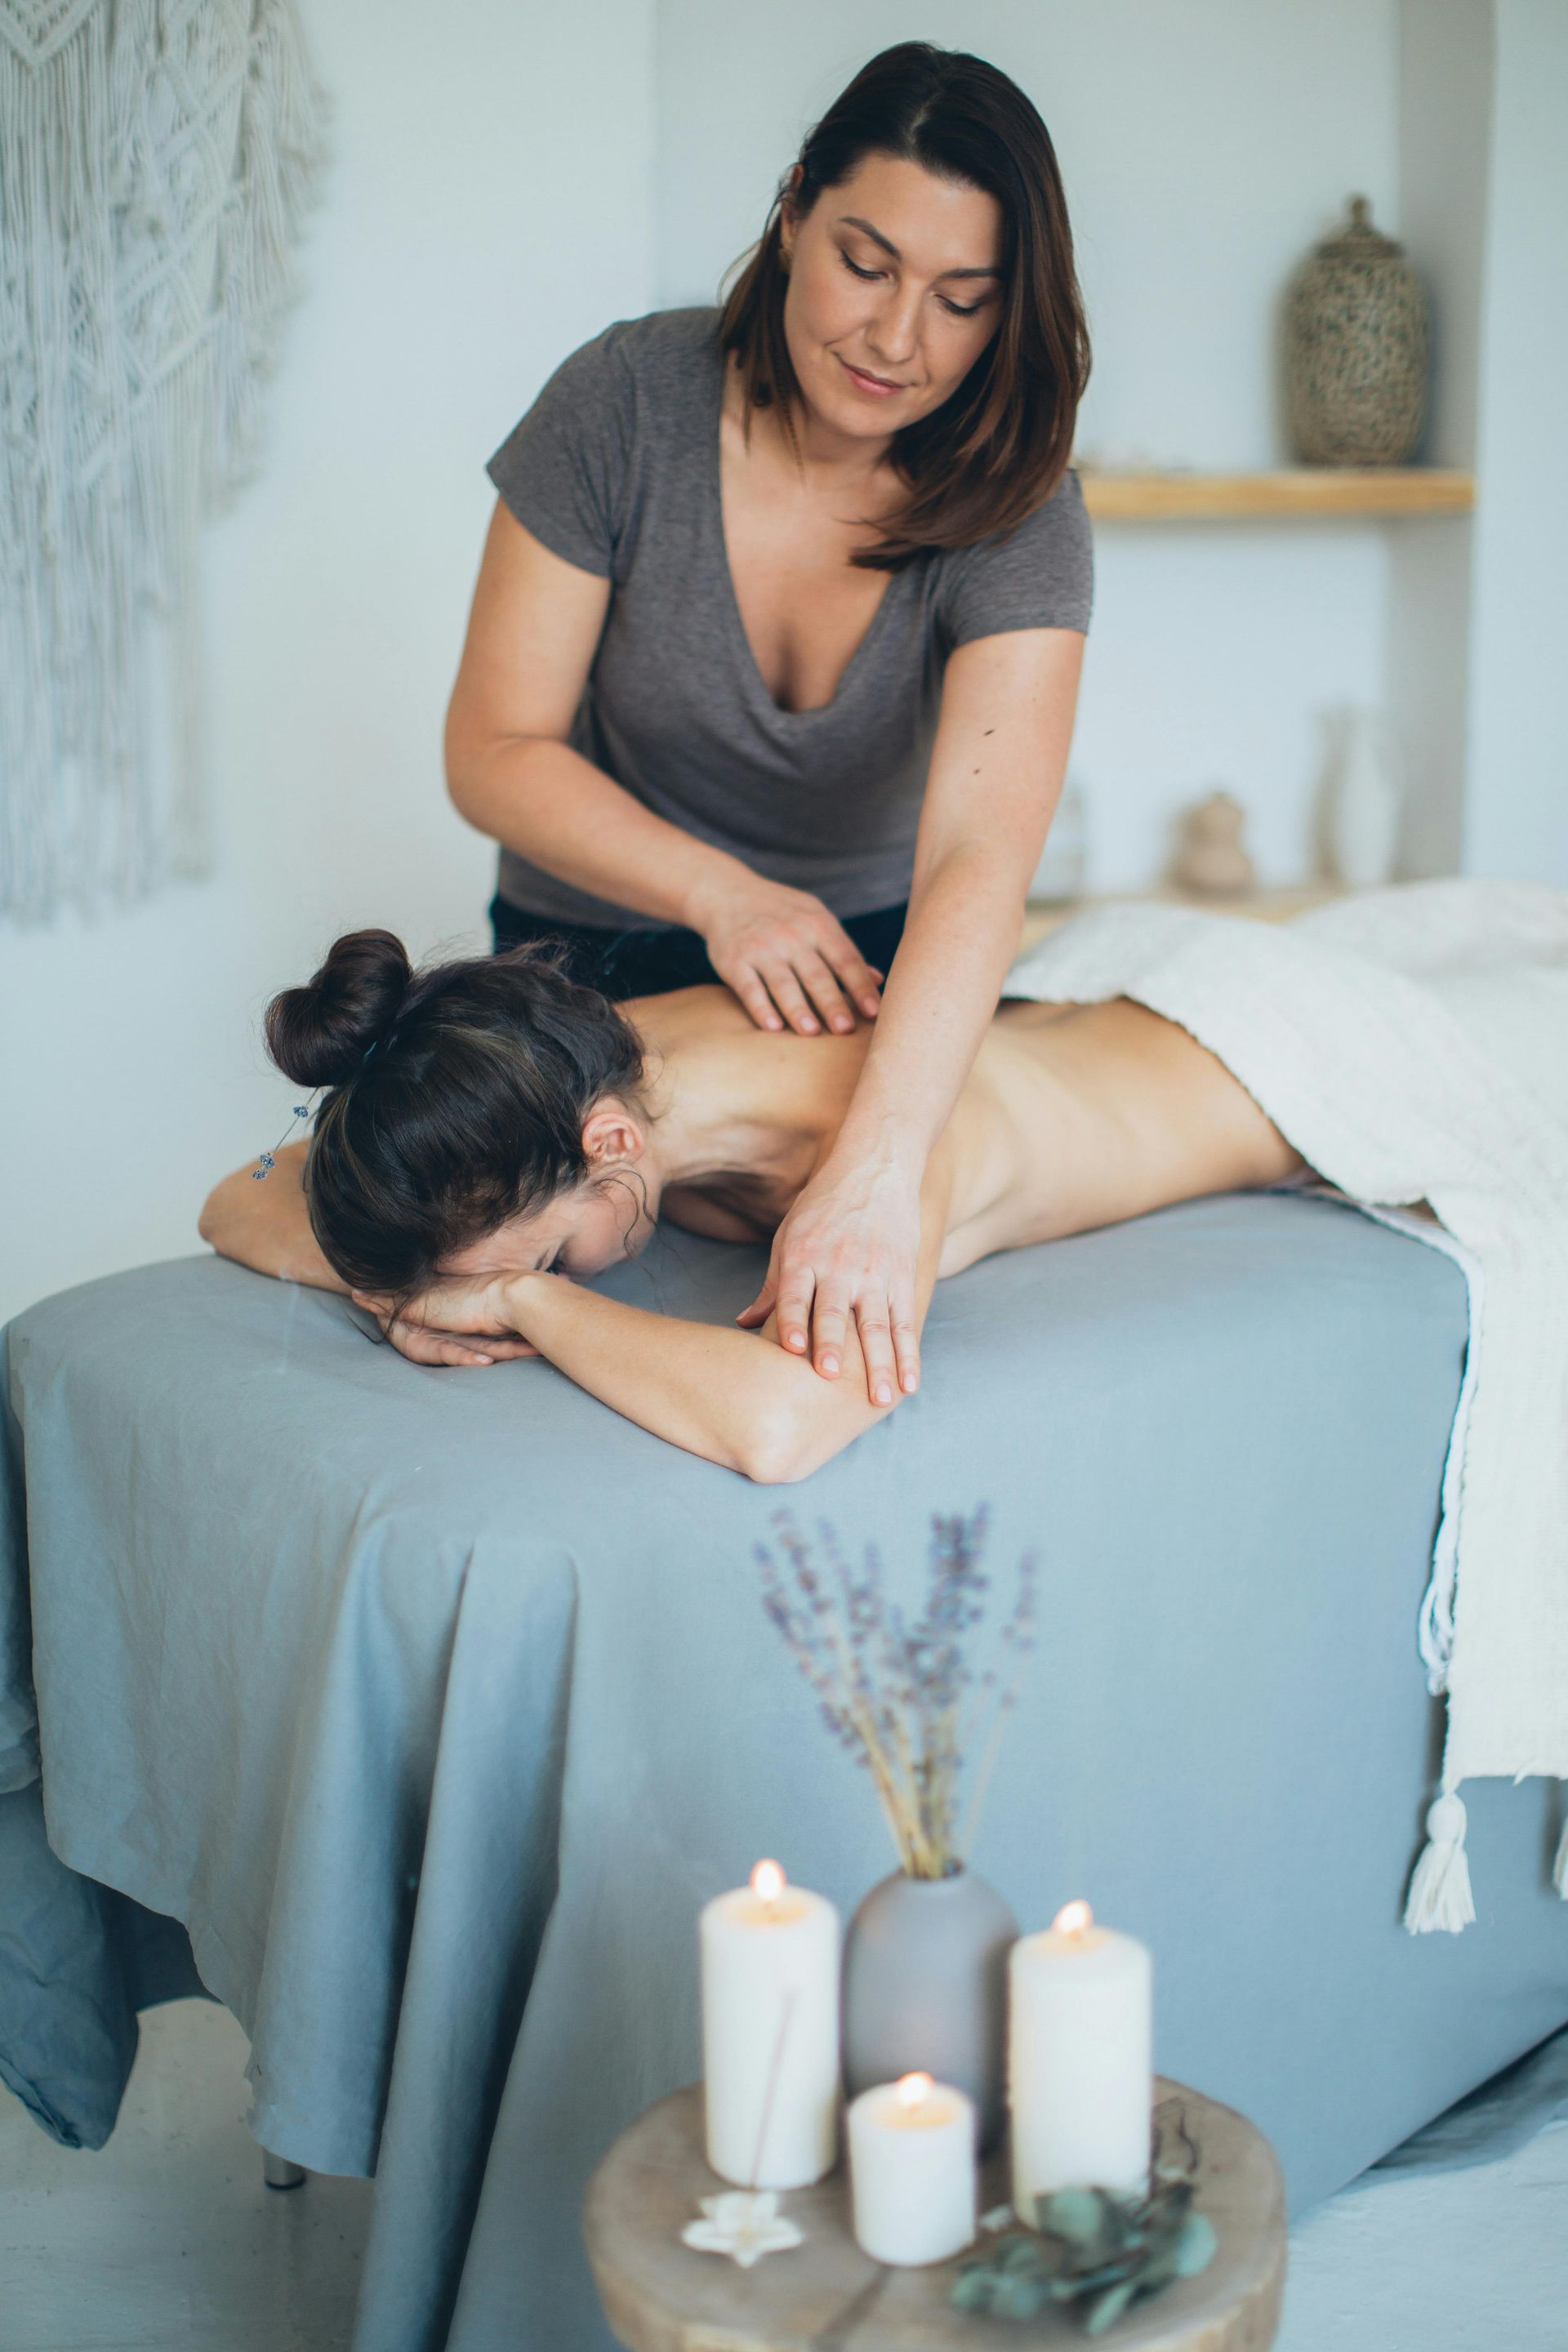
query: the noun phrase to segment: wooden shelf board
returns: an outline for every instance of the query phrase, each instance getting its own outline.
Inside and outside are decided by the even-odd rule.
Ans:
[[[1207,912],[1266,921],[1285,921],[1346,895],[1342,887],[1324,881],[1289,886],[1262,886],[1236,896],[1202,895],[1171,883],[1156,884],[1142,891],[1120,894],[1089,895],[1068,901],[1030,901],[1026,908],[1020,940],[1020,952],[1037,944],[1074,915],[1105,907],[1139,904],[1187,906]]]
[[[1449,515],[1468,512],[1475,503],[1475,478],[1466,470],[1408,467],[1382,468],[1300,467],[1264,473],[1116,472],[1083,468],[1079,477],[1089,511],[1097,520],[1111,521],[1184,521]]]

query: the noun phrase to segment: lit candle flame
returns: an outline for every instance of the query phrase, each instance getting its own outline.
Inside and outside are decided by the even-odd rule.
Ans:
[[[925,2072],[914,2072],[900,2079],[896,2085],[896,2093],[901,2105],[909,2111],[921,2105],[933,2090],[933,2078]]]
[[[778,1864],[771,1859],[758,1862],[751,1874],[750,1884],[752,1891],[763,1904],[774,1903],[781,1895],[786,1883],[785,1874]]]
[[[1082,1937],[1093,1924],[1093,1916],[1089,1904],[1081,1900],[1074,1900],[1062,1907],[1053,1921],[1053,1930],[1068,1937]]]

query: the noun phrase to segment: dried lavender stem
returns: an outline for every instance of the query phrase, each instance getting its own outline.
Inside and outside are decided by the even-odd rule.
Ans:
[[[905,1871],[932,1880],[967,1864],[974,1823],[993,1770],[1026,1656],[1034,1647],[1034,1559],[1020,1562],[1018,1600],[1001,1636],[1014,1669],[1004,1688],[994,1667],[976,1682],[964,1656],[970,1635],[984,1613],[990,1580],[979,1571],[987,1513],[971,1515],[932,1518],[927,1601],[911,1622],[887,1592],[880,1559],[869,1549],[859,1573],[850,1569],[829,1526],[817,1529],[826,1569],[818,1570],[808,1545],[785,1513],[775,1519],[784,1570],[773,1553],[760,1547],[769,1615],[793,1652],[830,1731],[867,1766]],[[958,1797],[964,1761],[984,1732],[984,1747],[973,1788],[964,1807]]]
[[[993,1723],[987,1743],[973,1785],[962,1839],[961,1858],[966,1868],[972,1852],[979,1811],[999,1753],[1007,1721],[1006,1711],[999,1711]]]

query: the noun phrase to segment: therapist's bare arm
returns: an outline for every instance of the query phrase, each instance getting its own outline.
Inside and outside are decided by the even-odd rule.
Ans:
[[[552,554],[498,501],[491,520],[446,727],[447,772],[451,800],[470,824],[581,889],[669,921],[686,923],[693,895],[710,880],[719,854],[653,814],[565,740],[583,694],[609,604],[611,583]]]
[[[829,1154],[784,1220],[774,1239],[767,1283],[742,1320],[755,1326],[773,1311],[784,1347],[806,1353],[827,1378],[839,1374],[849,1321],[856,1321],[872,1397],[918,1384],[920,1336],[914,1311],[919,1191],[927,1159],[967,1076],[1018,943],[1026,892],[1060,792],[1072,729],[1085,639],[1075,630],[1038,629],[1001,634],[967,644],[950,657],[918,839],[909,916],[893,977],[853,1099]]]
[[[489,531],[446,729],[447,775],[452,802],[469,824],[592,896],[700,932],[715,967],[762,1027],[853,1027],[854,1008],[869,1016],[879,1004],[878,981],[834,917],[814,896],[760,877],[742,862],[653,814],[567,742],[608,611],[612,583],[552,554],[498,500]]]

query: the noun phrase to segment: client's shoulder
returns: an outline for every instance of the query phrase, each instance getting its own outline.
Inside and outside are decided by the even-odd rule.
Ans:
[[[760,1036],[752,1019],[729,988],[714,983],[703,983],[625,1000],[623,1010],[642,1034],[650,1039],[714,1037],[746,1033]]]

